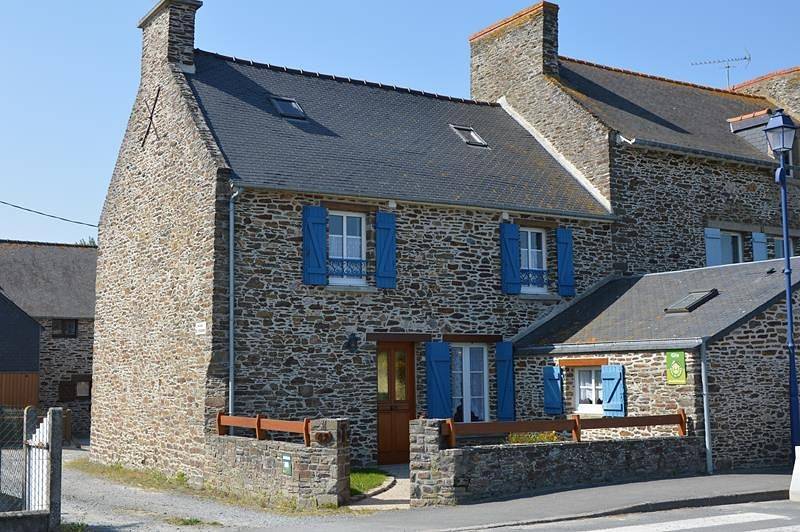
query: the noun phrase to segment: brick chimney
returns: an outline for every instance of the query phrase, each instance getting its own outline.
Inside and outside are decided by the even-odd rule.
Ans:
[[[540,75],[559,76],[558,55],[558,5],[543,1],[498,22],[471,36],[469,40],[471,49],[471,92],[473,98],[494,101],[509,93],[515,85]]]
[[[143,32],[142,68],[144,72],[151,65],[169,62],[177,65],[185,72],[194,73],[194,49],[195,17],[196,11],[203,5],[201,0],[160,0],[140,21],[138,26]]]

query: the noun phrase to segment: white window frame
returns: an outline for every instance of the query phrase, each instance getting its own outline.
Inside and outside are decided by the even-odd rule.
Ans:
[[[579,414],[604,415],[603,404],[580,404],[580,389],[578,373],[581,372],[591,371],[593,379],[592,385],[596,393],[598,387],[602,388],[601,366],[586,366],[582,367],[577,367],[573,368],[574,386],[573,401],[574,413]],[[595,375],[599,376],[601,382],[595,382]],[[595,395],[595,401],[598,399]]]
[[[743,249],[743,241],[742,234],[738,232],[732,231],[720,231],[721,236],[725,235],[729,236],[734,237],[738,240],[738,247],[739,261],[730,263],[727,262],[722,264],[736,264],[744,262]]]
[[[537,233],[541,235],[542,243],[542,251],[543,269],[547,271],[547,233],[545,229],[524,227],[520,229],[520,253],[523,252],[521,241],[523,233]],[[521,285],[521,293],[544,294],[548,293],[547,280],[545,277],[545,286],[541,287],[537,287]],[[528,247],[528,255],[529,265],[532,256],[531,249]],[[530,245],[530,235],[526,235],[528,245]],[[520,263],[522,266],[522,261]]]
[[[779,259],[784,257],[778,256],[777,251],[779,248],[777,244],[779,240],[781,243],[781,252],[783,251],[782,249],[783,241],[783,237],[779,235],[780,236],[772,236],[773,240],[773,259]],[[789,237],[790,256],[796,256],[794,253],[794,242],[792,237]]]
[[[328,212],[328,228],[326,246],[328,246],[328,259],[352,259],[357,257],[336,257],[331,254],[330,241],[330,216],[341,216],[343,219],[343,236],[342,249],[344,255],[347,249],[347,217],[359,217],[361,221],[361,254],[360,259],[366,262],[366,217],[365,213],[352,212],[348,211],[336,211],[332,210]],[[365,277],[356,278],[354,277],[339,277],[329,276],[328,281],[329,285],[340,285],[363,286],[368,283]]]
[[[470,364],[469,349],[479,347],[483,350],[483,368],[484,404],[484,419],[479,421],[489,421],[489,390],[488,367],[488,349],[486,344],[474,343],[454,343],[450,345],[451,357],[455,348],[460,348],[462,351],[462,410],[464,413],[464,418],[462,422],[471,423],[471,409],[469,417],[466,414],[468,410],[467,405],[471,405],[472,398],[471,393],[471,380],[470,375],[471,369]],[[452,365],[452,360],[451,362],[450,375],[453,376]],[[450,408],[452,412],[452,398]],[[463,355],[467,352],[467,356]]]

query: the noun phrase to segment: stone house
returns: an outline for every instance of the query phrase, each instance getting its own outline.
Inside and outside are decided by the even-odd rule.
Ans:
[[[92,450],[94,460],[186,474],[194,483],[204,479],[208,438],[218,411],[286,418],[349,417],[353,463],[397,462],[408,458],[408,420],[421,415],[476,421],[541,415],[535,405],[542,401],[542,374],[530,375],[510,342],[520,331],[613,275],[700,266],[717,262],[767,258],[778,220],[777,193],[769,174],[774,165],[766,151],[733,132],[728,120],[769,108],[767,99],[614,70],[557,57],[556,6],[541,3],[472,37],[474,101],[217,55],[194,48],[196,0],[161,0],[140,22],[143,40],[140,86],[102,213],[98,262]],[[685,206],[680,225],[663,207],[666,195]],[[693,111],[656,120],[671,110],[677,100]],[[629,83],[638,83],[644,94],[616,95],[609,90],[626,91]],[[587,71],[554,78],[553,68]],[[608,125],[596,116],[608,105]],[[584,93],[565,85],[570,78]]]
[[[75,435],[88,435],[90,431],[94,321],[96,246],[0,240],[0,293],[39,324],[40,331],[35,351],[31,343],[25,351],[27,356],[18,358],[19,365],[14,371],[18,377],[28,380],[26,403],[36,398],[41,408],[62,407],[72,411],[72,430]],[[3,354],[17,357],[10,351]]]

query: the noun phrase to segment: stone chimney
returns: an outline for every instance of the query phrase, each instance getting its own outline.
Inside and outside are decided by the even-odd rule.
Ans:
[[[790,68],[771,73],[736,85],[731,89],[740,93],[762,96],[774,103],[776,107],[784,108],[796,120],[800,115],[800,66]]]
[[[145,72],[149,66],[166,63],[176,64],[185,72],[194,74],[194,50],[195,16],[197,9],[203,5],[201,0],[160,0],[140,21],[138,26],[143,32],[142,68]]]
[[[471,96],[476,99],[494,101],[507,94],[514,85],[523,81],[530,81],[531,77],[543,75],[557,77],[559,73],[558,50],[558,5],[543,1],[502,20],[471,36],[469,40],[471,49]]]

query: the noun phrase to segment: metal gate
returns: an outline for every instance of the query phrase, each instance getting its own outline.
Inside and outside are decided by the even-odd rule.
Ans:
[[[61,451],[62,414],[61,408],[50,409],[42,421],[37,418],[35,407],[27,407],[24,411],[17,409],[0,409],[0,519],[3,512],[16,512],[23,511],[60,513]]]

